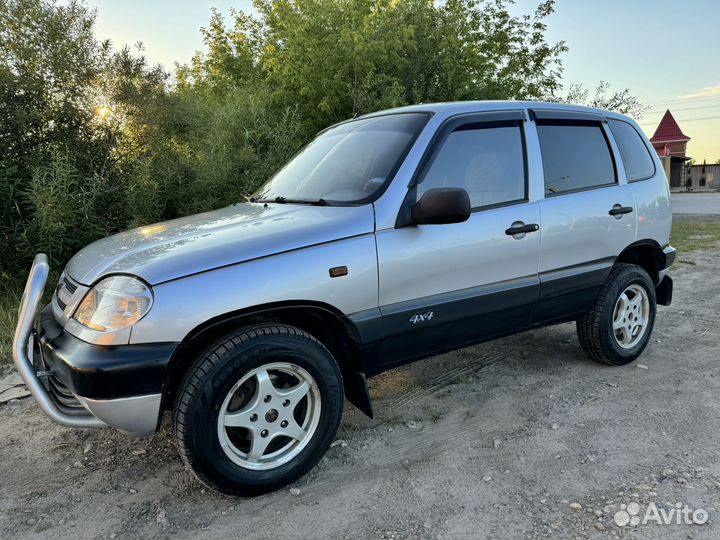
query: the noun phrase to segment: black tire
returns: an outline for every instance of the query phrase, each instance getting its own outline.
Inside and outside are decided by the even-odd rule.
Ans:
[[[180,385],[173,411],[173,423],[176,442],[183,460],[201,482],[215,490],[232,496],[251,496],[279,489],[302,476],[318,463],[334,438],[341,419],[344,399],[342,377],[337,364],[330,352],[316,339],[295,327],[279,324],[266,324],[245,328],[226,336],[213,344],[194,361]],[[230,459],[220,445],[218,430],[218,420],[221,406],[235,384],[251,371],[280,357],[289,360],[309,373],[316,382],[321,400],[318,424],[311,438],[298,454],[287,462],[268,470],[254,470],[242,467]]]
[[[656,297],[655,288],[650,277],[644,269],[638,266],[630,264],[617,264],[611,271],[596,300],[592,309],[580,317],[576,324],[578,337],[583,350],[590,359],[606,364],[617,366],[628,364],[636,359],[644,350],[649,340],[654,324],[656,312]],[[632,284],[636,284],[642,287],[648,295],[649,303],[649,321],[643,336],[632,348],[622,348],[616,340],[612,326],[613,312],[616,303],[621,293]]]

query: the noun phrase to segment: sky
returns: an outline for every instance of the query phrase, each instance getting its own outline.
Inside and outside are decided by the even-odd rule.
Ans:
[[[688,154],[698,162],[720,160],[720,40],[717,35],[720,16],[720,0],[691,0],[680,2],[673,0],[605,0],[601,2],[586,0],[557,0],[555,13],[547,18],[549,42],[565,41],[570,50],[562,56],[564,68],[563,82],[566,87],[576,82],[592,89],[601,80],[609,82],[615,91],[627,88],[651,109],[639,122],[650,137],[666,109],[670,109],[684,133],[692,139],[688,145]],[[88,0],[98,11],[97,34],[100,39],[109,38],[116,47],[143,41],[148,60],[171,69],[175,62],[187,63],[195,51],[204,49],[199,28],[208,24],[211,6],[228,15],[231,7],[244,10],[252,9],[250,0]],[[515,14],[531,13],[540,0],[518,0],[511,10]]]

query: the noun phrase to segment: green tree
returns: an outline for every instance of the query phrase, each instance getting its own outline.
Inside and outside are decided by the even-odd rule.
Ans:
[[[28,250],[29,244],[37,244],[37,234],[51,233],[39,219],[29,226],[38,209],[36,198],[38,182],[31,186],[32,178],[54,178],[66,174],[73,178],[98,168],[108,142],[101,130],[90,129],[93,113],[89,91],[101,68],[109,49],[108,43],[97,43],[93,33],[95,15],[82,4],[74,0],[62,5],[40,0],[2,0],[0,4],[0,258],[7,269]],[[54,174],[45,174],[53,168]]]
[[[219,95],[237,86],[258,81],[260,77],[257,61],[262,41],[262,28],[257,20],[241,11],[231,8],[231,17],[235,20],[234,28],[226,28],[222,15],[217,9],[213,8],[209,25],[200,29],[207,52],[196,52],[189,65],[176,65],[176,78],[180,89],[186,89],[191,86],[208,89]]]
[[[95,13],[80,0],[0,0],[0,258],[3,274],[21,275],[33,254],[40,249],[50,252],[55,267],[61,267],[72,253],[95,238],[133,226],[211,209],[246,198],[322,127],[360,114],[410,103],[476,99],[560,99],[562,43],[547,43],[545,21],[555,8],[552,0],[542,1],[532,14],[516,17],[508,11],[509,0],[254,0],[256,16],[232,9],[229,23],[215,10],[207,27],[200,30],[206,47],[185,65],[177,66],[174,79],[160,67],[148,65],[141,44],[116,50],[94,36]],[[593,97],[580,87],[571,87],[568,98],[636,114],[643,107],[626,91],[607,96],[604,82]]]
[[[78,151],[96,142],[95,134],[85,129],[92,115],[92,109],[88,105],[88,90],[100,71],[108,45],[96,42],[93,32],[95,15],[82,4],[74,0],[60,6],[39,0],[14,0],[0,2],[0,144],[3,151],[0,157],[3,167],[15,166],[22,168],[32,164],[38,149],[55,143],[71,151]]]
[[[309,135],[322,127],[354,115],[410,103],[467,99],[532,99],[554,94],[560,86],[560,55],[565,49],[564,43],[548,44],[545,39],[545,18],[553,12],[554,1],[542,2],[532,16],[511,17],[505,0],[449,0],[443,3],[420,0],[254,0],[257,18],[240,12],[232,12],[233,25],[229,30],[220,15],[215,11],[210,24],[203,32],[208,52],[196,54],[190,65],[179,67],[178,76],[180,87],[225,89],[229,86],[262,85],[271,93],[273,107],[296,108]]]
[[[134,55],[126,48],[112,54],[109,42],[98,42],[94,35],[95,13],[76,0],[61,4],[51,0],[0,0],[0,257],[3,273],[21,275],[35,252],[42,249],[49,254],[54,265],[63,265],[70,255],[92,240],[126,227],[134,209],[124,203],[139,161],[150,142],[165,135],[157,129],[167,113],[166,75],[161,69],[148,67],[142,55]]]
[[[574,104],[578,104],[608,110],[612,110],[639,119],[650,109],[644,104],[626,88],[622,90],[609,93],[610,89],[610,84],[605,81],[600,81],[594,90],[592,95],[588,89],[579,84],[574,84],[570,85],[567,95],[563,98],[558,98],[558,101]]]

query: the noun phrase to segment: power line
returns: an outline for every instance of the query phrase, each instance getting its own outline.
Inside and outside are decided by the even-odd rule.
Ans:
[[[679,123],[684,123],[698,121],[704,121],[711,120],[720,119],[720,115],[716,116],[702,117],[699,117],[686,119],[682,119],[676,121]],[[657,123],[655,122],[650,122],[648,123],[642,123],[638,125],[642,125],[640,126],[654,125]]]
[[[705,105],[697,107],[692,107],[677,109],[672,109],[672,112],[679,112],[693,110],[697,110],[720,107],[720,103],[716,103],[718,104],[709,105]],[[650,112],[647,114],[664,114],[664,111],[659,110],[655,112]]]
[[[694,103],[712,100],[716,100],[720,99],[720,94],[715,96],[700,96],[692,98],[677,98],[661,101],[651,102],[647,104],[653,106],[663,106],[667,104],[676,103]]]

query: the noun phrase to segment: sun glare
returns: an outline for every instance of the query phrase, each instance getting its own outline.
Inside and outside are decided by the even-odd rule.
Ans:
[[[101,119],[102,120],[108,118],[111,113],[111,109],[107,106],[98,106],[95,110],[95,115]]]

